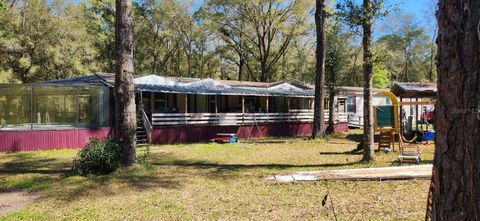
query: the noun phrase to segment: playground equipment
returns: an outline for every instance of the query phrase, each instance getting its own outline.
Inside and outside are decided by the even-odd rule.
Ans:
[[[384,91],[376,94],[376,96],[387,96],[391,101],[392,105],[376,106],[374,108],[374,127],[375,131],[380,133],[380,136],[378,149],[395,149],[396,144],[400,153],[398,158],[401,163],[406,162],[413,162],[419,164],[421,160],[421,152],[417,142],[426,141],[427,145],[429,140],[433,140],[435,135],[432,124],[434,121],[433,115],[434,111],[433,107],[434,101],[432,100],[419,100],[420,97],[415,97],[414,102],[410,96],[408,101],[403,101],[400,95],[400,101],[398,101],[397,96],[391,92]],[[407,116],[404,106],[410,107],[410,115]],[[421,114],[419,114],[419,110],[423,110]]]
[[[407,144],[405,145],[401,145],[400,149],[400,153],[398,157],[400,163],[408,162],[412,162],[418,164],[420,164],[421,160],[421,152],[418,144]]]

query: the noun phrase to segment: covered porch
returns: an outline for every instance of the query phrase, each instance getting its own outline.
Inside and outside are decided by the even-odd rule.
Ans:
[[[141,107],[149,118],[151,123],[155,127],[171,126],[180,125],[184,126],[193,125],[208,125],[233,126],[259,124],[286,123],[309,123],[313,122],[313,97],[264,96],[242,95],[212,95],[169,93],[147,92],[143,91],[139,93],[141,102]],[[336,104],[334,116],[335,123],[348,122],[348,115],[346,111],[346,98],[338,97]],[[326,107],[325,114],[325,122],[328,121],[328,107]]]

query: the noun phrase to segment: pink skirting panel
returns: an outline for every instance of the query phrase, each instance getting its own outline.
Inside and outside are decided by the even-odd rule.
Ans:
[[[215,137],[217,133],[236,133],[239,138],[253,137],[257,138],[261,137],[288,136],[307,136],[311,134],[312,128],[312,123],[280,123],[282,124],[259,125],[259,127],[249,125],[241,126],[175,126],[154,128],[152,135],[152,143],[157,144],[166,144],[196,142],[207,141]],[[43,130],[0,131],[0,152],[19,151],[27,151],[46,150],[68,148],[83,148],[91,138],[104,138],[108,137],[112,129],[111,128],[83,129]],[[348,130],[348,123],[340,123],[335,125],[335,131],[339,132]]]
[[[159,144],[164,144],[183,143],[207,141],[216,137],[216,133],[236,133],[239,138],[245,138],[249,136],[257,138],[261,137],[304,136],[310,135],[312,130],[312,123],[282,123],[280,124],[259,125],[259,127],[252,127],[251,125],[241,126],[186,126],[164,127],[154,128],[152,135],[152,143]],[[335,132],[348,131],[348,123],[339,123],[335,125]]]
[[[84,128],[78,128],[76,129],[46,130],[38,130],[0,131],[0,152],[19,151],[25,151],[46,150],[68,148],[83,148],[91,138],[106,138],[109,134],[111,128],[98,128],[94,129]]]

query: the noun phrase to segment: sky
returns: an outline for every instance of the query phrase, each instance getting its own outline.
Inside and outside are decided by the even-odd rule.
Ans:
[[[437,1],[433,0],[396,0],[396,1],[399,5],[400,10],[413,14],[415,17],[425,25],[433,24],[435,23],[435,19],[434,14],[436,9],[435,6]]]
[[[402,12],[406,12],[414,15],[421,24],[419,24],[423,26],[434,25],[434,20],[433,13],[435,9],[434,7],[436,0],[385,0],[388,4],[393,5],[397,5]],[[199,8],[203,4],[204,0],[191,0],[194,6],[194,10]],[[361,0],[355,0],[360,3],[361,3]]]

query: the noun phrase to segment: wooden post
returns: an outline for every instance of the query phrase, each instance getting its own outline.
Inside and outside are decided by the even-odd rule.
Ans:
[[[215,100],[214,98],[215,109],[215,113],[218,113],[218,95],[214,95],[215,97],[214,96]]]
[[[243,94],[241,97],[242,112],[243,115],[245,112],[245,100]]]
[[[185,108],[184,112],[187,113],[188,113],[188,94],[185,94],[184,98],[185,104]]]
[[[34,90],[33,86],[30,86],[31,90],[30,91],[30,122],[31,130],[33,130],[33,120],[34,102],[33,103],[34,96]]]
[[[287,113],[291,112],[290,111],[290,98],[288,97],[286,98],[287,102]]]
[[[269,113],[269,97],[266,97],[266,113]]]
[[[143,92],[141,91],[139,91],[140,99],[138,100],[140,100],[139,104],[141,108],[139,109],[144,110],[143,101]]]
[[[80,116],[79,109],[79,89],[77,86],[76,91],[76,98],[75,96],[76,102],[76,127],[80,126],[79,125],[79,114]]]
[[[153,114],[155,110],[154,108],[155,102],[155,94],[152,92],[150,92],[150,107],[151,105],[150,110],[152,114]]]
[[[244,124],[245,112],[245,100],[243,94],[241,97],[242,112],[242,125]]]
[[[418,120],[419,122],[418,115],[419,115],[418,112],[419,108],[417,107],[420,105],[416,104],[418,105],[415,105],[415,117],[416,121],[415,122],[417,132],[419,129]],[[418,98],[416,98],[416,102],[418,103]]]
[[[337,98],[337,113],[340,113],[341,109],[340,111],[340,100],[342,100]]]
[[[164,93],[164,109],[167,110],[168,104],[169,98],[168,100],[169,96],[168,95],[170,94]]]

